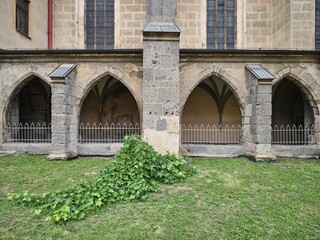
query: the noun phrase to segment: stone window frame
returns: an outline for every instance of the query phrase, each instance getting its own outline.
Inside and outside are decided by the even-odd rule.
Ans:
[[[29,31],[29,7],[30,1],[28,0],[16,0],[16,30],[20,33],[28,37]]]
[[[236,18],[237,0],[207,0],[207,48],[212,49],[234,49],[236,44]]]
[[[85,5],[85,43],[87,49],[113,49],[115,40],[114,41],[115,25],[115,0],[86,0]]]

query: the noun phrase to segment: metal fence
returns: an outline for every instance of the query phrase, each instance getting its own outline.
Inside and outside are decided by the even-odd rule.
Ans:
[[[5,141],[9,143],[50,143],[51,141],[51,124],[41,123],[35,123],[37,124],[32,123],[28,124],[28,123],[23,124],[21,123],[7,123],[5,127],[6,129]]]
[[[129,135],[137,133],[140,134],[140,128],[139,124],[128,124],[130,125],[123,124],[117,123],[119,124],[110,123],[112,124],[105,123],[107,124],[98,123],[100,124],[94,124],[96,123],[90,124],[89,123],[85,124],[81,123],[79,126],[79,143],[121,143],[124,141],[124,137],[125,135]]]
[[[224,126],[218,126],[212,125],[214,126],[206,125],[208,126],[200,125],[193,125],[195,126],[189,125],[181,125],[182,140],[182,144],[195,144],[218,145],[235,145],[240,144],[241,138],[242,127],[233,125],[229,127],[228,125]]]
[[[291,125],[293,126],[288,125],[286,126],[282,125],[278,126],[279,125],[274,125],[272,129],[272,144],[283,145],[310,145],[315,144],[315,127],[314,125],[310,125],[305,127],[301,125],[297,127],[296,125]]]

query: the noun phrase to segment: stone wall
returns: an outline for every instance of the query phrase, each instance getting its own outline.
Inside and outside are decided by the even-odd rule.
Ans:
[[[265,53],[258,51],[254,54],[250,54],[198,53],[189,53],[182,51],[180,58],[179,83],[171,81],[177,87],[171,91],[164,88],[159,96],[156,88],[147,96],[143,97],[142,58],[142,53],[124,53],[116,57],[107,53],[103,55],[95,54],[90,55],[69,53],[48,55],[44,57],[41,53],[33,53],[28,55],[11,53],[7,55],[2,55],[0,62],[0,116],[1,122],[0,126],[1,136],[0,150],[15,150],[23,152],[35,153],[35,144],[15,144],[3,143],[4,126],[5,116],[10,107],[10,100],[13,93],[20,88],[24,81],[31,76],[37,76],[52,86],[52,82],[47,75],[63,62],[76,63],[77,67],[71,78],[75,80],[74,89],[70,90],[72,96],[68,101],[72,109],[67,111],[71,112],[70,127],[72,134],[76,137],[80,112],[83,101],[93,86],[106,76],[110,75],[121,81],[130,91],[137,103],[140,113],[144,110],[147,115],[157,108],[147,108],[148,104],[143,104],[143,98],[147,101],[154,99],[158,101],[178,97],[177,102],[182,110],[191,93],[200,82],[213,75],[222,80],[232,89],[234,96],[232,107],[238,106],[242,118],[240,122],[249,128],[244,128],[242,145],[229,152],[224,155],[222,146],[214,146],[207,147],[201,146],[191,146],[187,148],[190,155],[201,156],[214,156],[214,154],[225,157],[229,153],[233,156],[242,154],[248,150],[252,150],[250,144],[254,140],[250,127],[250,120],[253,116],[252,105],[246,99],[250,94],[246,87],[246,75],[245,68],[246,64],[259,63],[275,76],[274,85],[287,76],[294,80],[304,94],[314,113],[315,123],[319,128],[320,121],[318,107],[320,86],[319,77],[319,67],[318,56],[310,54],[287,54],[285,58],[282,53]],[[149,134],[150,142],[168,141],[170,135],[161,139],[164,130],[179,131],[179,125],[171,124],[176,122],[176,117],[182,117],[182,112],[178,109],[172,119],[169,111],[165,112],[165,104],[160,109],[162,115],[158,115],[151,119],[143,118],[143,128],[148,130],[149,124],[161,133],[159,134]],[[95,154],[95,146],[77,143],[73,136],[70,148],[79,150],[80,154]],[[318,145],[308,146],[308,151],[293,146],[291,151],[294,156],[310,156],[315,154]],[[101,145],[97,146],[99,154],[103,154],[103,148],[106,154],[113,154],[119,146]],[[284,148],[283,154],[289,155],[288,147],[272,146],[271,152],[280,156]],[[169,84],[165,80],[160,78],[163,75],[155,75],[158,79],[150,79],[145,87],[152,86],[156,82]],[[47,144],[39,147],[39,154],[54,150],[53,146]],[[232,112],[231,108],[225,112],[231,118]],[[56,98],[53,104],[61,101]],[[155,102],[155,106],[159,105],[159,102]],[[175,95],[176,88],[179,93]]]
[[[314,0],[294,0],[290,1],[268,0],[237,0],[237,13],[236,48],[241,49],[314,49],[314,33],[315,29],[314,14]],[[56,0],[54,8],[55,13],[54,20],[54,48],[66,49],[85,48],[84,12],[85,8],[84,0],[75,1],[71,0],[64,1]],[[143,28],[146,23],[146,9],[145,0],[120,0],[115,2],[115,48],[142,48],[142,32]],[[198,0],[177,0],[177,15],[176,19],[177,25],[181,30],[180,44],[180,48],[206,48],[206,1]]]
[[[291,0],[291,17],[290,21],[291,25],[291,49],[303,49],[307,50],[314,49],[315,47],[315,5],[314,0]]]
[[[53,8],[53,49],[84,49],[85,47],[84,10],[85,8],[85,0],[55,0]]]
[[[115,17],[116,15],[115,24],[115,48],[142,48],[142,31],[146,23],[145,18],[146,18],[145,11],[146,11],[145,6],[145,0],[120,0],[115,2]]]
[[[245,16],[243,16],[245,23],[245,28],[244,30],[245,38],[243,46],[244,49],[259,49],[257,48],[266,49],[271,49],[273,44],[272,43],[272,0],[247,0],[245,7],[244,5],[245,11]]]
[[[303,49],[307,50],[314,49],[315,15],[315,0],[293,0],[289,1],[269,0],[237,0],[237,13],[236,48],[241,49]],[[30,1],[30,29],[29,38],[17,32],[15,28],[15,1],[4,1],[1,8],[0,20],[7,23],[0,26],[0,48],[36,48],[40,49],[47,48],[47,28],[48,20],[47,1]],[[53,49],[85,49],[85,0],[55,0],[53,8]],[[115,42],[114,47],[118,49],[137,48],[143,48],[142,31],[146,23],[146,0],[117,0],[115,4]],[[177,0],[177,14],[176,18],[177,26],[181,29],[180,48],[206,48],[206,1],[200,0]]]
[[[206,44],[206,1],[200,0],[177,0],[177,20],[176,18],[177,26],[181,29],[180,44],[180,48],[205,48]]]
[[[273,25],[272,31],[273,37],[273,46],[278,49],[287,49],[291,48],[291,5],[289,1],[278,1],[274,0],[273,3],[273,13],[272,11]]]

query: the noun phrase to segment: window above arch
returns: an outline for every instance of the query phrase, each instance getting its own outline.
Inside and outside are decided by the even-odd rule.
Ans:
[[[236,5],[236,0],[207,0],[207,47],[211,49],[233,49],[235,46],[235,37],[236,23],[235,19]]]
[[[87,49],[110,49],[114,48],[114,0],[86,0],[85,18],[86,46]]]
[[[27,36],[28,36],[29,32],[29,0],[16,0],[16,30],[21,33]]]

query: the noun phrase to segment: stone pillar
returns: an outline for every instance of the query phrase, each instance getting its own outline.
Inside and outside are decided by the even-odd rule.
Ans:
[[[76,72],[74,68],[67,76],[61,77],[51,77],[52,83],[52,117],[51,121],[52,125],[52,152],[49,154],[48,159],[53,160],[61,160],[73,158],[77,156],[76,143],[77,145],[77,124],[75,120],[76,117],[73,110],[75,102],[75,90]]]
[[[143,129],[142,134],[144,139],[148,141],[157,150],[162,153],[169,151],[177,154],[179,151],[180,137],[179,133],[180,125],[179,86],[179,45],[180,29],[175,25],[176,9],[176,0],[147,0],[146,7],[147,22],[143,32],[144,59],[143,62]]]
[[[271,161],[275,160],[275,156],[271,152],[272,114],[272,81],[274,78],[272,75],[260,66],[253,66],[251,68],[247,66],[246,71],[246,76],[248,96],[247,102],[251,105],[252,109],[251,113],[250,124],[251,140],[254,148],[252,154],[256,162],[257,161]]]

